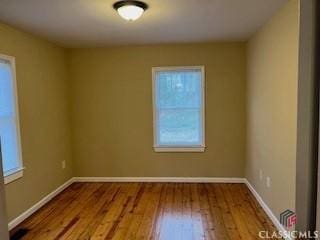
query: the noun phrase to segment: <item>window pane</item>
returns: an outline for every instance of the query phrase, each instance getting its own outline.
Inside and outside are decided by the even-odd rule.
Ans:
[[[202,133],[203,129],[202,122],[202,73],[200,69],[198,70],[161,71],[156,71],[155,87],[156,101],[155,103],[157,115],[156,123],[157,129],[156,135],[157,145],[172,146],[197,146],[202,145]]]
[[[201,108],[201,72],[199,71],[186,71],[184,72],[159,72],[157,76],[157,85],[158,105],[157,107],[162,109],[165,108]]]
[[[164,109],[159,111],[159,120],[158,118],[159,124],[159,143],[163,145],[197,145],[201,144],[201,138],[200,134],[201,124],[201,114],[198,109],[176,110],[168,109]]]
[[[16,130],[14,122],[14,120],[12,119],[5,120],[1,119],[0,122],[0,127],[1,145],[2,149],[0,150],[2,151],[3,165],[4,172],[7,172],[11,170],[15,169],[19,167],[19,163],[18,159],[19,159],[17,148]]]
[[[10,62],[0,60],[0,130],[1,148],[3,167],[4,173],[11,171],[20,167],[20,161],[19,146],[17,136],[17,131],[15,111],[15,102],[14,85]]]
[[[9,63],[1,62],[1,59],[0,61],[0,117],[5,117],[14,116],[14,104],[13,87],[13,83],[11,73],[11,68]]]

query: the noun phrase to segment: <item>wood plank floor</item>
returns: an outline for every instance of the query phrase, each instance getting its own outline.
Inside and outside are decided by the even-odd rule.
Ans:
[[[11,231],[12,236],[23,227],[30,231],[20,239],[27,240],[112,240],[148,239],[171,240],[228,240],[243,240],[259,239],[258,234],[259,230],[274,231],[275,228],[249,190],[244,184],[213,184],[179,183],[74,183],[24,222]]]

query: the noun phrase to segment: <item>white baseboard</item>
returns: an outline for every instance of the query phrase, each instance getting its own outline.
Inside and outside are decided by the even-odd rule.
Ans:
[[[16,218],[9,222],[8,226],[9,230],[11,230],[15,227],[21,223],[30,216],[38,210],[56,196],[69,186],[74,182],[72,178],[66,182],[55,190],[47,195],[34,205],[30,208],[28,209]]]
[[[245,179],[245,183],[249,189],[261,206],[273,223],[277,229],[279,231],[283,233],[286,232],[288,232],[279,221],[277,217],[274,215],[272,211],[268,206],[263,200],[262,198],[250,183],[247,179]],[[291,238],[289,237],[288,237],[284,239],[291,240]]]
[[[203,177],[74,177],[73,180],[75,182],[161,182],[184,183],[182,182],[189,183],[245,183],[245,179],[243,178],[223,178],[207,177],[201,178]]]

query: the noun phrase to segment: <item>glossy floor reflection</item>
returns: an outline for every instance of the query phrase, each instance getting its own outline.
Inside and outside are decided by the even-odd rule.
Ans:
[[[178,212],[175,214],[166,214],[158,219],[157,225],[160,229],[159,240],[178,239],[191,240],[196,239],[204,239],[205,235],[202,222],[200,218],[198,220],[191,217],[193,216],[184,215]]]
[[[155,239],[160,240],[205,240],[209,239],[220,240],[228,239],[233,240],[244,240],[259,239],[258,231],[275,231],[274,227],[251,193],[244,184],[205,184],[173,183],[75,183],[68,188],[11,232],[13,234],[23,228],[29,230],[22,240],[113,240]]]

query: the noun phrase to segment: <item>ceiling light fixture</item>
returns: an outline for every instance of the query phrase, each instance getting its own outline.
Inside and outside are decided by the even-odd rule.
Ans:
[[[141,16],[143,13],[148,7],[149,6],[145,3],[140,1],[132,1],[126,0],[128,1],[119,1],[115,3],[114,2],[113,8],[118,12],[121,17],[129,21],[134,21],[141,17]]]

